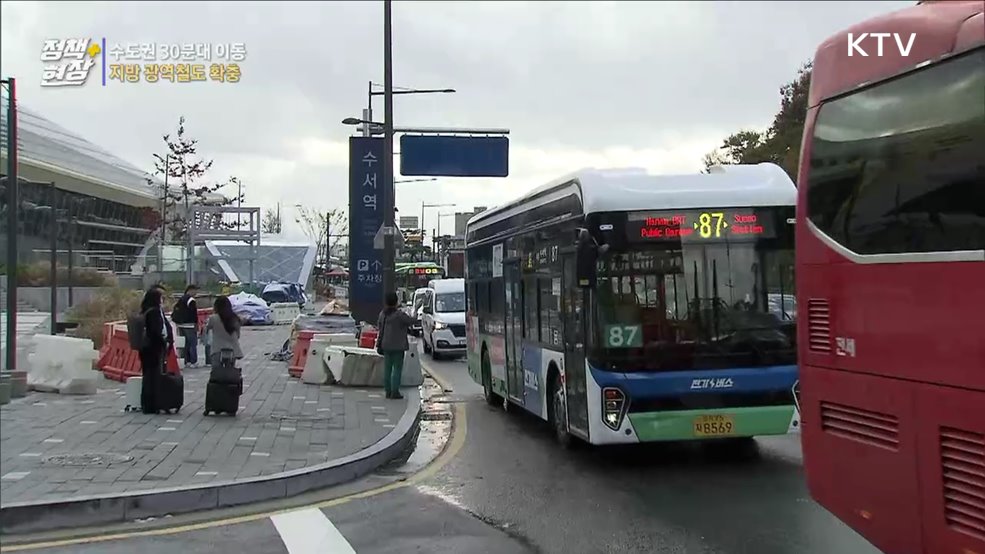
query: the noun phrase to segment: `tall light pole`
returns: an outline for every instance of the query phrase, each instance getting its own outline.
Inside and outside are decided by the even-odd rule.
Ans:
[[[6,368],[13,371],[16,367],[16,342],[17,270],[17,238],[19,207],[18,192],[19,183],[18,170],[18,129],[16,99],[16,80],[12,77],[1,82],[7,86],[8,95],[7,132],[8,143],[7,147],[8,163],[6,180],[7,194],[7,277]]]
[[[383,291],[385,296],[395,292],[395,265],[394,236],[395,228],[393,168],[393,137],[394,133],[393,118],[392,48],[391,16],[392,6],[392,0],[384,0],[384,148],[383,171],[387,194],[385,196],[384,211]]]
[[[454,93],[457,91],[451,88],[439,89],[426,89],[400,88],[394,91],[392,85],[389,95],[431,94],[443,94]],[[367,107],[363,112],[363,120],[367,121],[372,121],[372,100],[374,96],[387,95],[386,90],[382,91],[375,91],[374,88],[380,86],[369,80],[367,92]],[[362,128],[363,136],[371,136],[371,127],[369,123],[365,123]],[[384,90],[386,85],[384,84]]]
[[[425,208],[454,207],[458,205],[453,203],[437,204],[428,204],[422,202],[421,221],[420,225],[423,233],[424,225]]]

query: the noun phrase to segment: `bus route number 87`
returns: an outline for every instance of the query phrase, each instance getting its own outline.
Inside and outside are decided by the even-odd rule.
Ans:
[[[698,230],[699,234],[702,238],[712,238],[710,237],[720,238],[723,229],[728,227],[728,223],[725,222],[724,213],[720,212],[704,212],[699,215],[699,221],[693,225]]]
[[[642,347],[642,338],[641,327],[638,325],[606,325],[604,329],[605,345],[608,348],[635,348]]]

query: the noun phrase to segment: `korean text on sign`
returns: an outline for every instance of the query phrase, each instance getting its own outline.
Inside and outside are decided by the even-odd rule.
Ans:
[[[205,64],[154,64],[109,64],[108,80],[132,83],[139,82],[142,73],[146,82],[155,83],[162,81],[177,83],[204,82],[208,80],[231,83],[239,82],[240,72],[237,64],[212,64],[207,72]]]
[[[107,53],[113,62],[170,62],[174,63],[185,62],[210,62],[214,59],[222,61],[243,62],[246,58],[246,47],[244,43],[223,44],[201,43],[116,43],[109,47]]]
[[[372,153],[368,153],[362,159],[363,163],[366,167],[365,177],[362,185],[366,194],[363,195],[364,207],[369,208],[375,211],[377,208],[377,197],[376,193],[377,185],[377,173],[374,164],[379,162]],[[368,194],[366,187],[373,188],[373,194]]]
[[[41,86],[49,87],[70,86],[80,86],[85,84],[95,63],[94,58],[101,52],[100,47],[88,38],[70,38],[68,39],[46,39],[43,43],[40,57],[43,64]]]

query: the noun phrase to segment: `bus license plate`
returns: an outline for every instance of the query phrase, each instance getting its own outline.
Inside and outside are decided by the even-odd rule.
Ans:
[[[703,415],[695,418],[693,423],[695,436],[725,436],[735,434],[735,427],[733,418],[729,415]]]

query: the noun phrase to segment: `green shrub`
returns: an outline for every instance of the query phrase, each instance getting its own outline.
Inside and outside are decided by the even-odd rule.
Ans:
[[[81,267],[72,269],[72,285],[82,287],[114,287],[118,286],[118,280],[113,273],[86,267]],[[50,264],[45,262],[39,262],[32,264],[23,264],[17,266],[17,281],[19,287],[37,287],[50,286]],[[69,274],[67,266],[58,266],[56,272],[58,286],[69,286]]]
[[[68,321],[75,322],[79,324],[73,335],[81,338],[87,338],[93,341],[97,349],[102,346],[103,330],[103,325],[108,322],[124,320],[131,314],[139,311],[143,292],[134,290],[118,288],[113,288],[99,292],[88,301],[72,306],[67,315]]]

